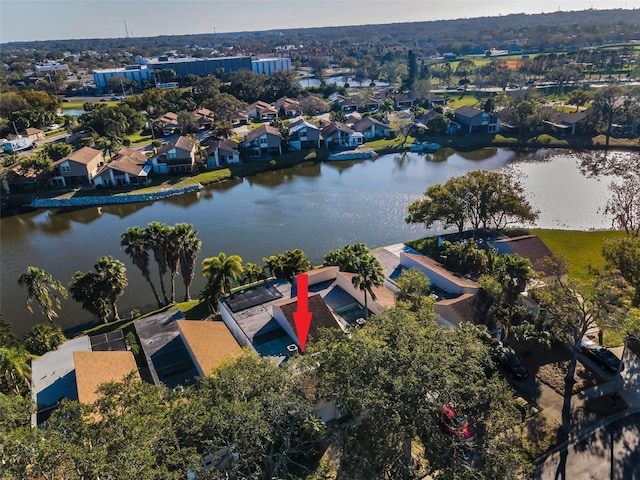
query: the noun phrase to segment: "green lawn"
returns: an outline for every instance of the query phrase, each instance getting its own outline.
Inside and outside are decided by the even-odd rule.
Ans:
[[[569,277],[586,283],[591,277],[593,269],[600,269],[604,267],[604,260],[601,254],[602,243],[609,238],[620,238],[626,236],[624,231],[583,231],[539,229],[529,229],[530,233],[538,235],[554,254],[565,256],[569,262]]]
[[[151,186],[116,194],[119,195],[143,194],[152,193],[171,188],[179,188],[200,183],[201,185],[205,185],[218,182],[226,179],[231,176],[231,171],[226,168],[215,170],[202,173],[192,176],[181,177],[162,175],[154,178]]]

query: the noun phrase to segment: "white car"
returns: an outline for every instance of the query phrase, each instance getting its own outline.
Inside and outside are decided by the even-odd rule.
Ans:
[[[49,124],[48,130],[51,131],[56,130],[61,128],[60,125],[56,124],[51,124],[50,126]]]

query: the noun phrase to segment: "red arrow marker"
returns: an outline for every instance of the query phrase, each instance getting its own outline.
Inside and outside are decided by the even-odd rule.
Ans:
[[[304,352],[312,317],[312,313],[308,311],[308,274],[299,274],[296,276],[297,286],[297,309],[293,314],[295,327],[299,342],[301,352]]]

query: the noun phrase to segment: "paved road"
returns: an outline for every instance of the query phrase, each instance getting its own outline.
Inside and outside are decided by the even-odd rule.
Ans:
[[[535,479],[541,480],[640,480],[640,412],[613,423],[595,432],[588,438],[575,444],[570,445],[566,451],[557,453],[548,458],[545,463],[539,466],[535,473]]]

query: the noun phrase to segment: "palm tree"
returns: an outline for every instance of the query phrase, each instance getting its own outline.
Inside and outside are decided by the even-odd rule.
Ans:
[[[2,345],[0,348],[0,369],[2,376],[0,380],[0,392],[5,393],[9,393],[9,391],[13,391],[18,395],[28,392],[31,386],[31,369],[30,362],[33,356],[21,346],[14,347]]]
[[[264,268],[266,270],[268,270],[271,276],[277,278],[282,278],[284,275],[284,258],[280,255],[271,255],[273,256],[263,258]]]
[[[151,249],[150,239],[147,231],[139,227],[129,227],[126,232],[121,235],[121,246],[125,247],[124,250],[131,260],[134,265],[139,268],[144,278],[150,285],[159,308],[164,306],[151,279],[149,250]]]
[[[23,338],[23,343],[27,350],[34,355],[43,355],[47,352],[55,350],[67,340],[62,330],[59,326],[51,324],[36,324]]]
[[[101,289],[101,280],[98,274],[90,271],[85,273],[81,272],[77,272],[73,275],[71,283],[69,285],[69,290],[73,299],[81,304],[81,308],[96,316],[102,323],[107,323],[110,311],[110,307],[108,299]]]
[[[107,297],[111,306],[114,321],[120,320],[116,304],[118,297],[123,296],[124,290],[128,284],[126,276],[126,268],[122,262],[110,256],[104,256],[99,258],[94,267],[101,279],[101,284],[104,293]]]
[[[223,251],[217,256],[204,259],[202,263],[202,275],[208,278],[208,283],[216,282],[220,281],[222,288],[225,293],[230,293],[231,287],[231,280],[238,281],[242,274],[243,270],[241,257],[237,255],[232,255],[228,257]]]
[[[301,249],[295,249],[284,252],[284,276],[289,282],[293,282],[293,278],[299,273],[307,271],[311,269],[310,261]]]
[[[178,232],[175,227],[166,226],[165,246],[166,262],[170,275],[170,303],[175,304],[175,279],[178,273],[181,254],[183,246]]]
[[[182,247],[180,259],[180,268],[185,288],[185,301],[191,300],[189,289],[195,275],[196,260],[202,244],[201,240],[197,238],[197,231],[194,231],[192,225],[183,223],[175,225],[175,229],[180,233],[179,237],[182,242]]]
[[[232,123],[227,120],[216,120],[213,125],[211,129],[212,135],[216,137],[228,139],[234,136],[235,134]]]
[[[245,283],[253,283],[254,281],[267,279],[264,273],[263,269],[256,264],[252,263],[248,263],[243,267],[243,272],[242,281]]]
[[[167,239],[168,228],[166,225],[159,222],[150,222],[146,228],[146,230],[153,254],[158,267],[161,288],[165,304],[169,304],[169,298],[167,297],[166,290],[164,283],[164,275],[167,271],[167,257],[166,253],[167,245],[166,237]]]
[[[66,299],[68,295],[66,289],[61,282],[54,279],[51,274],[42,269],[33,266],[29,266],[26,271],[18,277],[18,285],[27,287],[27,293],[26,308],[29,313],[33,313],[31,306],[32,299],[39,303],[43,314],[47,317],[50,322],[53,322],[53,318],[58,316],[56,310],[61,308],[61,302],[60,297]]]
[[[368,318],[367,293],[371,296],[372,300],[376,301],[376,296],[373,291],[373,287],[381,287],[384,283],[384,270],[378,259],[371,255],[367,254],[360,257],[356,265],[356,270],[355,275],[352,279],[353,286],[363,291],[364,295],[365,318]]]

